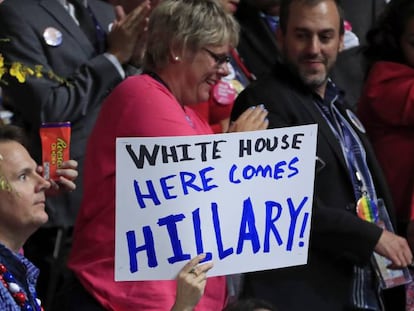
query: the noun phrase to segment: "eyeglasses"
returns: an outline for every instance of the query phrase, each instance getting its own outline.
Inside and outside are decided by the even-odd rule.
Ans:
[[[225,63],[229,63],[231,59],[229,55],[219,55],[206,48],[201,48],[205,51],[213,58],[216,63],[217,66],[220,66],[224,64]]]

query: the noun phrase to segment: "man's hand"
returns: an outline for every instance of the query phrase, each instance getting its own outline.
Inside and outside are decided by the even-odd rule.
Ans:
[[[384,229],[374,250],[379,254],[387,258],[392,261],[392,263],[389,268],[398,269],[406,267],[412,263],[413,257],[407,241],[406,239]]]
[[[150,1],[148,0],[143,1],[143,2],[127,15],[125,13],[121,6],[115,6],[116,19],[113,23],[112,28],[108,36],[108,47],[107,52],[115,56],[121,64],[128,63],[135,52],[137,43],[142,44],[145,40],[147,30],[148,18],[151,8]]]
[[[46,191],[46,195],[51,196],[57,195],[67,191],[71,192],[76,189],[76,185],[74,182],[78,175],[77,166],[78,168],[78,162],[74,160],[70,160],[63,162],[61,167],[55,171],[59,177],[59,180],[57,181],[50,180],[52,186]],[[38,174],[42,174],[43,170],[43,166],[39,166],[37,170]]]

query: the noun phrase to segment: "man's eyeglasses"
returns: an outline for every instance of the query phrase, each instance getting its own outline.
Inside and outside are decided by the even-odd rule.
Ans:
[[[224,64],[225,63],[229,63],[230,61],[231,60],[229,55],[219,55],[206,48],[201,48],[205,51],[213,58],[217,65],[218,66],[220,66]]]

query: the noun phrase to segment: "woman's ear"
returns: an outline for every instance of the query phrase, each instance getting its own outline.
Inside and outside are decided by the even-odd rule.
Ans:
[[[178,48],[179,47],[175,44],[173,42],[170,46],[170,50],[169,54],[170,60],[172,63],[177,63],[181,61],[182,59],[182,49]]]

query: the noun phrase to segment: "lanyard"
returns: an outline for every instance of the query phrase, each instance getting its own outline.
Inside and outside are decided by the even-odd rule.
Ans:
[[[254,74],[250,72],[244,63],[239,54],[235,48],[234,48],[230,50],[231,55],[238,66],[245,76],[251,81],[257,80]]]
[[[329,108],[329,112],[318,104],[316,105],[329,125],[333,133],[339,142],[346,163],[351,175],[351,179],[354,186],[355,197],[357,201],[362,195],[366,195],[375,202],[377,198],[375,191],[372,177],[366,162],[366,153],[361,141],[348,122],[342,115],[334,103],[339,99],[337,94],[330,102]]]

